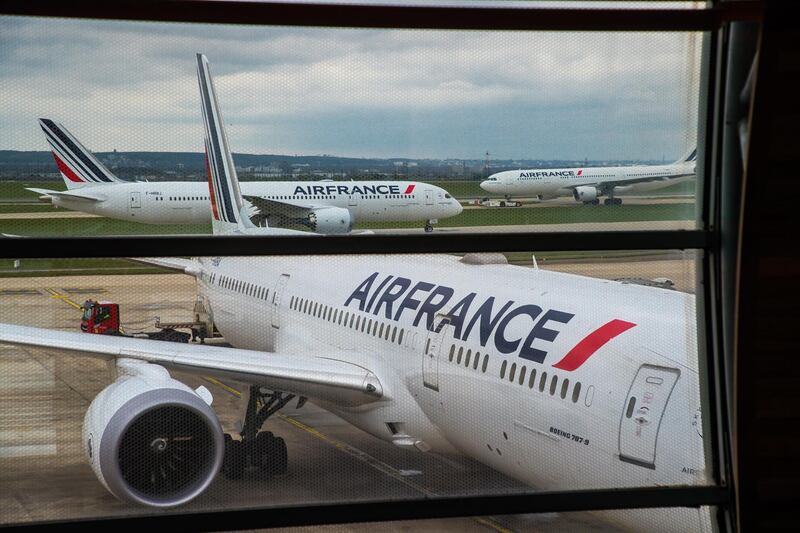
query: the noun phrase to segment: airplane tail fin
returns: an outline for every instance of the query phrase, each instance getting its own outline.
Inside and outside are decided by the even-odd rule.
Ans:
[[[68,189],[74,189],[86,186],[94,186],[115,183],[122,181],[104,166],[100,161],[60,124],[46,118],[40,118],[39,123],[50,147],[57,166]]]
[[[696,146],[687,152],[680,158],[674,163],[676,164],[687,163],[696,161],[697,154],[697,150]]]
[[[255,228],[248,215],[248,207],[242,196],[219,106],[207,58],[202,54],[197,54],[197,70],[205,132],[206,167],[212,210],[212,226],[214,234],[229,233],[246,233],[248,229]]]

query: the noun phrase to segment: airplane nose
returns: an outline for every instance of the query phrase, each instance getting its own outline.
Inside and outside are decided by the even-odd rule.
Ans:
[[[463,211],[463,207],[461,203],[457,200],[454,198],[453,200],[454,216],[459,214]]]

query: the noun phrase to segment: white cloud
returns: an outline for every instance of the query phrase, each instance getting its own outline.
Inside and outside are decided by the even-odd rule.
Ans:
[[[567,137],[577,114],[595,113],[585,121],[607,120],[608,128],[631,140],[631,150],[643,150],[636,142],[638,127],[670,128],[657,138],[693,135],[696,102],[697,52],[690,58],[692,36],[678,33],[556,33],[436,31],[343,30],[55,20],[0,17],[0,149],[44,149],[35,118],[47,115],[60,121],[95,150],[196,150],[202,135],[195,72],[194,52],[207,53],[236,151],[275,152],[277,147],[256,144],[279,128],[304,122],[309,128],[351,120],[356,115],[363,120],[385,120],[392,116],[413,117],[413,127],[405,135],[451,136],[443,116],[482,113],[487,146],[504,137],[505,122],[491,117],[531,114],[531,131],[519,131],[520,136],[541,135],[539,123],[561,124],[558,134]],[[357,129],[351,129],[349,151],[338,132],[314,132],[315,145],[281,145],[292,153],[322,152],[332,145],[357,156],[359,147],[378,141],[357,138]],[[506,141],[507,156],[523,157],[526,144],[511,141]],[[467,155],[475,147],[454,145],[440,156]],[[384,139],[387,155],[407,155],[391,150],[392,144],[408,145],[408,139]],[[600,130],[596,144],[598,153],[608,146]],[[607,157],[647,157],[652,154],[614,153]]]

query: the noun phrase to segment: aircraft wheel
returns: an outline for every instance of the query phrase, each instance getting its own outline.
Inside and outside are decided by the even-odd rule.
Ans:
[[[244,471],[246,460],[245,449],[242,441],[237,440],[233,440],[229,434],[225,434],[225,447],[222,471],[226,478],[233,480],[240,479]]]
[[[263,468],[268,461],[268,458],[270,451],[271,442],[274,438],[272,432],[266,431],[257,434],[255,440],[250,442],[250,456],[252,465],[259,468]]]
[[[429,233],[433,231],[433,226],[428,224],[429,225],[425,225],[424,230],[427,233]]]
[[[285,474],[288,468],[288,451],[284,438],[273,438],[271,462],[271,473],[274,475],[280,475]]]
[[[253,462],[263,471],[272,475],[279,475],[286,473],[288,462],[288,454],[286,445],[284,439],[275,436],[270,432],[264,432],[257,435],[254,450]]]

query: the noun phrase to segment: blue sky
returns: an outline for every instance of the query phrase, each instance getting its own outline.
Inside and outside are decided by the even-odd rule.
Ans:
[[[0,17],[0,149],[43,150],[47,148],[35,119],[41,116],[60,121],[91,150],[201,151],[203,136],[193,54],[201,51],[209,57],[232,147],[236,152],[369,157],[458,158],[481,159],[487,150],[496,158],[587,159],[669,159],[680,155],[695,141],[700,35],[681,33],[558,33],[355,30],[201,25]]]

